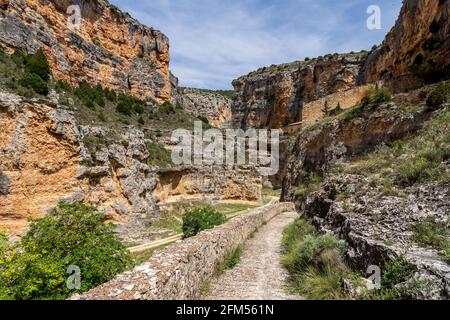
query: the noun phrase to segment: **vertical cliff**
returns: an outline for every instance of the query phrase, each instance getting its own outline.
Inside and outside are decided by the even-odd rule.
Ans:
[[[436,81],[443,78],[448,78],[450,71],[450,0],[405,0],[398,19],[393,29],[389,32],[381,46],[380,46],[370,54],[363,67],[361,75],[361,82],[371,82],[382,80],[396,91],[401,91],[417,87],[427,81]]]
[[[163,33],[143,25],[104,0],[79,0],[75,1],[61,0],[2,0],[0,7],[0,43],[12,49],[19,49],[29,52],[34,52],[40,48],[44,49],[51,65],[54,78],[76,84],[83,80],[95,85],[100,84],[105,87],[119,91],[127,91],[140,98],[149,98],[161,102],[172,100],[172,87],[176,82],[169,72],[169,40]],[[81,28],[75,29],[68,24],[69,19],[68,6],[78,4],[81,9]]]
[[[363,52],[353,54],[341,55],[336,54],[307,61],[263,68],[233,81],[235,96],[232,107],[233,118],[232,122],[234,127],[254,127],[279,128],[302,120],[302,105],[333,93],[349,90],[355,86],[358,78],[360,68],[367,54]]]
[[[211,125],[217,128],[224,128],[228,127],[231,120],[231,108],[232,100],[224,95],[214,91],[189,88],[178,88],[178,97],[177,99],[180,106],[188,113],[196,117],[205,117]]]

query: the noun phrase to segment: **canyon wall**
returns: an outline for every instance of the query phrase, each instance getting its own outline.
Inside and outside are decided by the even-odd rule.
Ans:
[[[262,199],[261,191],[262,185],[261,177],[252,169],[201,168],[187,167],[182,170],[174,169],[162,169],[149,165],[150,154],[147,144],[153,144],[158,142],[146,138],[143,132],[133,127],[125,127],[120,130],[97,126],[77,125],[75,113],[45,99],[31,99],[0,91],[0,121],[2,129],[0,133],[0,225],[13,235],[22,235],[27,229],[29,222],[44,215],[61,201],[78,201],[95,206],[107,215],[109,220],[135,231],[159,216],[157,205],[169,201],[174,201],[184,198],[202,198],[214,200],[238,200],[258,202]]]
[[[167,101],[174,101],[172,91],[177,82],[169,70],[169,40],[163,33],[143,25],[104,0],[79,0],[75,1],[63,0],[2,0],[0,7],[0,43],[11,49],[19,49],[31,53],[43,48],[51,65],[54,78],[74,84],[84,80],[94,85],[100,84],[104,87],[120,91],[126,91],[140,98],[152,99],[160,103]],[[81,9],[81,27],[77,29],[68,24],[70,16],[67,12],[68,6],[78,4]]]
[[[302,111],[303,105],[333,93],[349,90],[355,86],[358,78],[360,68],[365,59],[366,53],[343,55],[332,55],[319,59],[263,68],[233,81],[235,96],[232,107],[233,118],[232,123],[234,127],[281,128],[289,124],[302,121]]]
[[[382,80],[396,92],[418,87],[426,81],[435,81],[449,76],[450,72],[450,0],[405,0],[398,19],[393,29],[389,32],[381,46],[380,46],[369,55],[362,69],[360,81],[364,83]]]
[[[198,199],[207,198],[212,200],[227,201],[245,201],[258,203],[262,201],[262,177],[252,168],[232,168],[213,166],[215,167],[189,167],[158,170],[159,180],[155,193],[161,203],[174,202],[187,199]]]
[[[212,126],[218,128],[225,128],[229,127],[231,118],[231,108],[232,100],[218,93],[211,91],[189,88],[178,88],[178,104],[188,113],[196,117],[205,117]]]
[[[232,107],[233,118],[233,127],[253,127],[282,128],[290,124],[301,122],[305,125],[315,122],[321,115],[321,110],[326,97],[332,95],[331,99],[344,105],[351,103],[358,104],[361,96],[357,89],[353,92],[349,90],[372,83],[388,86],[394,93],[416,88],[428,82],[448,78],[450,73],[450,0],[405,0],[396,24],[386,37],[382,45],[368,53],[364,52],[357,54],[329,55],[311,60],[261,68],[234,81],[235,97]],[[323,99],[313,104],[305,105],[319,99]]]

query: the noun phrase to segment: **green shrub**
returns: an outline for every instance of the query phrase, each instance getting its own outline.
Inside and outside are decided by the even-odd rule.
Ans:
[[[298,281],[296,287],[302,294],[310,299],[317,300],[337,300],[345,298],[343,293],[342,286],[342,279],[343,275],[339,272],[335,272],[332,270],[322,271],[318,271],[317,269],[310,267],[305,272],[300,279],[296,280]]]
[[[404,257],[398,257],[398,258],[386,264],[384,268],[382,279],[382,287],[385,289],[393,289],[396,285],[406,281],[411,277],[415,269],[408,263]]]
[[[31,89],[38,94],[44,95],[48,95],[49,89],[46,81],[44,81],[41,77],[36,74],[32,73],[26,73],[19,79],[19,83],[22,87]]]
[[[187,211],[183,217],[183,225],[182,227],[184,238],[192,237],[204,230],[211,229],[218,225],[223,224],[226,220],[225,215],[217,211],[211,207],[202,207]]]
[[[11,56],[11,60],[19,67],[23,67],[25,64],[27,56],[23,51],[19,50],[15,50],[13,54]]]
[[[81,271],[81,284],[80,293],[108,281],[131,265],[131,258],[127,250],[115,236],[112,230],[112,226],[102,223],[105,217],[94,208],[79,204],[60,204],[54,210],[45,217],[32,223],[29,230],[18,246],[6,255],[6,262],[0,268],[0,287],[6,288],[8,295],[15,299],[58,299],[66,298],[74,293],[66,287],[67,267],[73,265],[80,267]]]
[[[171,114],[176,113],[176,111],[173,105],[169,102],[164,102],[162,105],[162,107],[165,113],[167,114]]]
[[[63,91],[67,92],[71,92],[73,88],[72,87],[70,84],[66,82],[61,80],[57,80],[55,84],[55,90],[59,92],[63,92]]]
[[[145,125],[145,121],[141,115],[138,120],[138,123],[142,125]]]
[[[218,262],[215,266],[214,275],[217,276],[221,275],[224,271],[229,270],[235,267],[240,261],[243,250],[243,246],[239,246],[234,249],[230,251],[223,261]]]
[[[118,98],[118,100],[117,111],[127,116],[131,116],[134,112],[140,114],[144,113],[145,109],[144,110],[145,102],[129,95],[120,94]]]
[[[450,101],[450,85],[446,83],[441,83],[434,88],[427,97],[426,104],[430,109],[435,109],[441,106],[441,105]]]
[[[91,85],[84,81],[79,84],[79,87],[74,90],[74,94],[88,107],[95,110],[95,103],[101,107],[105,107],[105,103],[103,91],[102,87],[99,85],[95,88],[91,86]]]
[[[362,107],[363,106],[366,106],[372,104],[374,104],[376,99],[375,94],[376,96],[376,92],[380,90],[379,88],[376,88],[372,85],[370,85],[364,97],[361,102]],[[378,94],[378,98],[381,98],[379,97],[383,95],[382,94]]]
[[[162,146],[158,144],[148,143],[146,143],[146,147],[149,153],[148,163],[150,166],[154,166],[164,168],[171,167],[172,163],[171,152],[166,149]]]
[[[198,120],[202,121],[203,123],[209,125],[209,121],[206,117],[202,116],[198,116]]]
[[[324,107],[322,109],[322,113],[326,116],[328,116],[330,111],[329,104],[327,100],[326,100],[324,104]]]
[[[346,247],[344,243],[336,238],[334,235],[326,235],[318,236],[308,235],[301,241],[293,251],[293,254],[286,256],[288,257],[284,260],[284,264],[289,271],[293,273],[303,273],[308,267],[313,267],[319,270],[323,270],[327,266],[322,255],[324,253],[329,254],[329,252],[336,251],[338,255],[342,255],[346,252]]]
[[[331,116],[336,116],[340,114],[344,111],[342,108],[340,103],[338,103],[336,107],[337,108],[335,108],[328,112],[328,115]]]
[[[450,230],[447,224],[437,222],[434,217],[429,217],[424,221],[413,226],[412,228],[413,234],[412,239],[417,243],[423,246],[429,246],[435,248],[435,249],[444,251],[448,250],[448,246],[450,234]]]
[[[371,104],[379,104],[391,101],[392,95],[390,91],[386,88],[384,87],[376,89],[370,94],[369,99],[369,100]]]
[[[25,67],[28,72],[31,73],[35,74],[42,78],[43,80],[47,81],[50,79],[51,69],[46,56],[43,50],[39,49],[35,54],[29,55],[26,57],[25,62]]]
[[[310,222],[303,218],[295,219],[295,222],[289,225],[283,232],[283,237],[282,242],[284,250],[287,253],[292,251],[297,246],[299,242],[303,241],[304,237],[307,235],[313,235],[316,233],[316,229]]]

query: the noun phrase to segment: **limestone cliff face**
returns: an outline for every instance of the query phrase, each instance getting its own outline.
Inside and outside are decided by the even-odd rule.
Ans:
[[[88,141],[95,139],[103,139],[107,136],[111,137],[111,133],[106,129],[93,127],[77,127],[73,113],[47,101],[32,99],[27,99],[11,94],[0,92],[0,121],[2,128],[0,135],[0,222],[12,234],[23,234],[31,220],[39,218],[61,201],[79,201],[96,206],[108,215],[109,219],[118,223],[126,223],[136,215],[155,219],[155,208],[156,198],[151,195],[156,186],[158,176],[146,163],[149,155],[146,147],[143,133],[136,130],[130,130],[121,134],[110,143],[98,144],[94,152],[89,149]]]
[[[232,100],[220,94],[211,91],[189,88],[178,88],[178,102],[186,112],[196,117],[202,116],[207,118],[211,125],[217,128],[227,128],[231,119],[231,108]]]
[[[321,59],[316,59],[306,62],[299,62],[260,69],[233,81],[235,96],[232,107],[233,118],[232,123],[234,127],[252,127],[281,128],[285,126],[302,120],[302,108],[304,104],[334,93],[346,91],[354,87],[357,81],[360,68],[364,61],[365,53],[359,54],[331,55]]]
[[[442,77],[448,77],[450,70],[450,0],[405,0],[396,24],[386,37],[382,45],[370,54],[362,69],[361,82],[373,82],[379,80],[383,80],[394,89],[398,91],[416,87],[426,80],[436,80]]]
[[[120,91],[127,91],[140,98],[150,98],[160,102],[172,100],[172,86],[174,82],[169,70],[169,42],[167,37],[159,31],[146,27],[104,0],[79,0],[75,1],[61,0],[2,0],[0,7],[0,43],[12,49],[18,48],[28,52],[33,52],[40,48],[44,49],[51,65],[54,78],[63,80],[75,84],[83,80]],[[82,19],[81,28],[75,29],[68,24],[70,14],[66,13],[69,6],[75,4],[80,6]]]
[[[146,144],[159,142],[146,138],[143,132],[131,126],[124,127],[120,130],[97,126],[76,124],[75,113],[47,99],[30,99],[0,91],[0,174],[0,226],[6,229],[12,235],[22,235],[26,231],[30,221],[41,217],[56,206],[60,201],[71,202],[77,201],[95,206],[105,214],[109,220],[120,225],[117,231],[123,238],[137,240],[145,237],[146,224],[159,218],[159,214],[157,205],[183,198],[221,200],[242,200],[256,202],[261,201],[262,180],[252,169],[230,170],[226,168],[186,168],[182,170],[171,169],[163,170],[149,165],[150,154]]]

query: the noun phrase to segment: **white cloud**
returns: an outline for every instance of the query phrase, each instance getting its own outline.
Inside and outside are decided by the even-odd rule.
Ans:
[[[130,0],[115,0],[114,2],[145,24],[159,29],[169,37],[171,43],[172,71],[180,80],[180,85],[210,88],[230,88],[232,79],[265,65],[276,64],[343,50],[356,50],[370,47],[369,43],[375,43],[367,39],[367,33],[358,31],[365,21],[365,8],[360,9],[361,15],[352,21],[347,14],[362,1],[288,0],[283,1],[269,0],[249,0],[231,1],[209,0],[153,0],[149,2],[138,2]],[[401,0],[382,0],[397,3]],[[383,35],[374,35],[374,38],[381,39]]]

